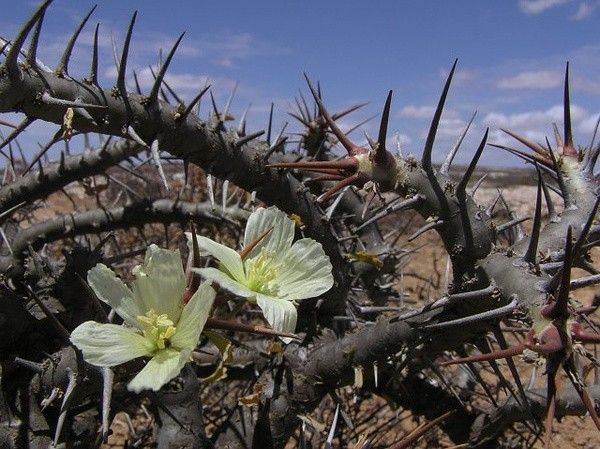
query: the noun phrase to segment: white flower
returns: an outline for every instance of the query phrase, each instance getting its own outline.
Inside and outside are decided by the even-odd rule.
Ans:
[[[129,390],[136,392],[148,389],[156,391],[178,374],[190,357],[192,351],[196,346],[211,309],[216,292],[207,284],[201,285],[186,305],[182,303],[186,282],[179,252],[162,249],[152,244],[147,250],[144,263],[132,269],[136,277],[131,290],[105,265],[98,264],[88,272],[88,282],[100,300],[109,304],[124,321],[124,325],[103,324],[92,321],[85,322],[72,331],[71,342],[82,351],[85,360],[94,365],[105,367],[115,366],[139,357],[152,357],[145,366],[128,385]]]
[[[307,298],[319,296],[329,290],[333,286],[332,266],[320,243],[310,238],[304,238],[293,243],[295,232],[295,224],[285,213],[273,207],[266,209],[260,208],[250,215],[245,231],[244,240],[244,248],[248,247],[262,235],[268,233],[243,260],[237,251],[204,237],[198,237],[199,246],[220,261],[219,268],[199,268],[194,270],[207,279],[213,281],[233,293],[257,303],[262,310],[266,319],[275,330],[286,332],[294,332],[297,320],[296,301]]]

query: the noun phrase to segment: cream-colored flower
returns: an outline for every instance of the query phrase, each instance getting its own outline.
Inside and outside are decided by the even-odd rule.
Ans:
[[[268,233],[243,260],[239,253],[232,249],[205,237],[198,237],[199,246],[220,261],[219,268],[198,268],[194,270],[207,279],[213,281],[233,293],[257,303],[262,310],[266,319],[275,330],[286,332],[294,332],[297,319],[296,302],[302,299],[319,296],[329,290],[333,286],[332,266],[320,243],[310,238],[304,238],[294,242],[295,229],[294,222],[283,212],[274,207],[268,209],[260,208],[250,215],[244,235],[244,247],[248,247],[262,235]]]
[[[183,304],[183,295],[186,285],[186,281],[179,252],[162,249],[152,244],[147,250],[144,263],[132,269],[135,276],[131,291],[106,265],[98,264],[88,272],[88,282],[100,300],[109,304],[124,321],[124,325],[106,324],[89,321],[83,323],[71,333],[71,342],[82,351],[85,360],[94,365],[106,367],[115,366],[139,357],[150,357],[149,361],[127,386],[129,390],[136,392],[148,389],[156,391],[178,374],[190,357],[192,351],[196,346],[214,301],[215,291],[206,283],[199,287],[187,304]]]

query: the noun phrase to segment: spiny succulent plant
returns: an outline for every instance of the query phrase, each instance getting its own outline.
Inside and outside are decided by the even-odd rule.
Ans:
[[[392,154],[386,147],[392,92],[386,97],[377,140],[362,148],[341,131],[335,120],[357,108],[330,115],[317,88],[306,78],[317,109],[312,112],[303,97],[293,115],[301,123],[305,160],[287,146],[286,135],[271,139],[272,114],[265,131],[247,133],[244,117],[236,128],[228,128],[229,106],[220,112],[212,96],[213,112],[203,121],[193,110],[209,89],[204,87],[189,104],[164,101],[165,75],[184,35],[178,38],[162,64],[147,95],[128,91],[125,80],[137,12],[133,14],[125,36],[115,87],[102,89],[98,81],[98,25],[95,29],[91,71],[80,81],[69,72],[70,54],[93,9],[77,27],[54,71],[37,60],[37,52],[44,15],[51,1],[43,2],[14,38],[3,45],[0,72],[0,112],[19,112],[26,116],[0,144],[0,150],[9,162],[0,192],[1,217],[5,244],[11,249],[0,260],[4,276],[0,314],[6,324],[1,331],[22,344],[2,346],[4,397],[23,395],[14,408],[20,423],[16,432],[8,423],[6,406],[0,413],[8,447],[44,447],[64,441],[87,446],[107,438],[113,409],[139,406],[140,400],[120,387],[136,366],[114,371],[89,365],[69,343],[69,333],[85,320],[108,321],[112,311],[97,300],[73,264],[84,274],[98,262],[117,264],[139,254],[145,236],[120,254],[109,254],[110,231],[155,223],[195,223],[214,239],[235,241],[257,200],[287,212],[295,223],[295,233],[319,241],[333,268],[333,288],[320,297],[301,301],[296,331],[303,339],[266,353],[260,349],[246,354],[247,372],[232,360],[236,354],[222,336],[211,336],[224,355],[207,363],[221,373],[239,371],[240,380],[224,380],[259,410],[252,419],[238,401],[205,432],[199,396],[198,374],[190,365],[155,395],[147,395],[161,421],[156,427],[157,447],[284,447],[303,422],[300,417],[313,410],[328,393],[344,409],[335,390],[363,378],[362,387],[431,420],[443,416],[440,427],[457,443],[477,447],[498,447],[507,428],[516,420],[526,421],[531,434],[538,431],[540,418],[544,416],[548,446],[555,415],[588,413],[598,428],[598,385],[587,385],[580,366],[584,357],[599,363],[583,345],[599,343],[600,337],[590,316],[596,307],[578,308],[574,295],[579,287],[599,284],[600,278],[589,254],[599,241],[598,213],[600,180],[593,171],[600,152],[599,146],[576,147],[571,127],[568,65],[565,77],[563,133],[555,132],[555,144],[532,142],[507,130],[533,153],[510,147],[501,147],[535,165],[538,178],[535,209],[530,237],[519,231],[523,219],[512,216],[507,223],[495,224],[491,207],[480,206],[467,188],[487,143],[487,130],[459,181],[448,172],[464,134],[439,168],[432,163],[432,149],[456,65],[452,66],[435,111],[420,160]],[[407,209],[415,210],[426,222],[407,239],[411,241],[429,230],[436,230],[451,261],[452,277],[447,294],[403,313],[385,314],[387,300],[399,296],[393,285],[404,256],[378,226],[385,217]],[[106,170],[145,152],[158,171],[152,174],[169,188],[160,150],[182,160],[186,177],[179,197],[143,195]],[[87,188],[97,207],[40,222],[31,216],[41,199],[89,176]],[[17,161],[12,148],[21,132],[38,119],[60,125],[58,133],[30,160]],[[95,151],[78,154],[60,153],[58,160],[45,162],[49,147],[80,132],[116,137]],[[207,320],[207,326],[234,334],[271,335],[278,333],[231,319],[230,297],[222,291],[214,303],[222,316]],[[524,383],[514,356],[545,361],[547,390],[543,395]],[[447,376],[448,365],[466,364],[489,398],[490,409],[477,408],[472,388],[462,388],[459,376]],[[47,242],[92,235],[95,241],[63,258],[42,249]],[[500,322],[510,319],[526,328],[527,338],[510,346]],[[480,362],[490,362],[497,386],[508,393],[502,403],[491,392],[491,382],[477,375]],[[95,178],[104,172],[113,187],[118,184],[118,195],[110,206]],[[189,185],[190,165],[197,165],[207,173],[201,190]],[[394,201],[370,210],[371,198],[384,193],[396,195]],[[562,366],[578,399],[567,389],[559,390],[556,379]],[[329,150],[337,140],[347,151],[347,157],[333,161]],[[428,397],[406,399],[407,387],[430,392]],[[211,351],[192,351],[196,371]],[[150,183],[134,164],[128,173],[141,182]],[[507,380],[498,361],[505,358],[513,379]],[[563,209],[553,206],[551,189],[563,199]],[[15,374],[26,368],[34,372],[19,383]],[[573,266],[591,273],[572,280]],[[422,431],[398,442],[397,448],[411,443]],[[542,200],[546,199],[549,221],[543,225]],[[241,346],[258,348],[263,340],[240,342]],[[246,397],[259,380],[262,386],[251,399]],[[221,208],[216,206],[215,189],[221,189]],[[99,409],[100,419],[80,412]],[[189,258],[198,269],[198,249]],[[370,191],[364,199],[351,188]],[[81,292],[81,301],[73,301],[73,291]],[[467,354],[474,344],[482,354]],[[467,407],[456,390],[464,389]],[[432,381],[431,375],[441,378],[443,386]],[[306,173],[318,174],[308,182]],[[29,49],[22,51],[30,34]],[[39,314],[26,306],[34,303]]]

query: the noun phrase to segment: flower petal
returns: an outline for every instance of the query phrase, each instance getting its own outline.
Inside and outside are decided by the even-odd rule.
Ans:
[[[144,313],[152,309],[158,314],[165,314],[174,322],[178,321],[183,306],[182,299],[186,284],[181,257],[178,251],[172,251],[160,248],[153,244],[148,247],[144,263],[135,267],[133,271],[136,278],[133,284],[133,289],[136,300],[144,306]]]
[[[181,314],[181,317],[176,327],[177,329],[175,334],[171,339],[171,344],[178,349],[194,349],[198,342],[200,334],[205,324],[211,309],[216,293],[209,283],[202,283],[194,294],[184,308]]]
[[[140,309],[139,305],[134,299],[133,294],[129,288],[119,279],[113,271],[103,264],[98,264],[89,271],[87,277],[88,282],[90,286],[100,300],[110,305],[118,315],[122,317],[125,322],[131,326],[137,327],[139,324],[136,317],[144,313]]]
[[[279,287],[278,296],[296,300],[318,296],[329,290],[333,285],[332,264],[323,250],[321,244],[312,239],[306,238],[297,241],[282,257],[282,261],[276,282]]]
[[[153,344],[130,328],[113,324],[103,324],[92,321],[86,321],[72,331],[70,339],[73,344],[82,351],[84,359],[88,362],[94,365],[108,367],[115,366],[139,357],[151,355],[155,348]]]
[[[249,245],[268,229],[273,228],[271,232],[253,249],[248,257],[252,258],[258,254],[262,247],[277,254],[279,254],[289,249],[292,244],[295,234],[295,224],[284,212],[274,207],[269,207],[268,209],[260,208],[251,214],[248,220],[245,231],[244,240],[244,248]]]
[[[257,293],[249,289],[244,285],[235,280],[226,273],[215,268],[195,268],[191,270],[198,273],[207,280],[215,282],[221,287],[236,295],[247,298],[254,297]]]
[[[296,306],[290,301],[278,298],[260,294],[257,294],[257,304],[262,309],[264,317],[273,329],[284,332],[294,332],[296,327],[297,317],[297,313]],[[280,337],[284,342],[288,343],[292,340],[288,338]]]
[[[200,248],[205,250],[208,252],[220,262],[220,266],[226,270],[228,274],[238,282],[245,282],[245,277],[243,263],[238,253],[234,250],[205,237],[198,236],[198,243]]]
[[[158,352],[132,380],[127,386],[128,390],[138,393],[144,390],[150,390],[157,391],[170,380],[177,376],[185,364],[189,359],[191,350],[178,351],[170,348]]]

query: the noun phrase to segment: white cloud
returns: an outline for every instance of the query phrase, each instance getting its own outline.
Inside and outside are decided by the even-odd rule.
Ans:
[[[392,136],[388,137],[388,141],[387,141],[386,145],[389,151],[393,152],[399,149],[399,152],[403,152],[406,148],[408,146],[412,143],[412,139],[409,135],[396,131]]]
[[[503,89],[544,89],[555,88],[561,85],[562,81],[562,75],[558,72],[546,70],[540,70],[538,71],[532,71],[522,72],[512,77],[501,78],[496,82],[496,86]]]
[[[556,105],[546,110],[537,110],[511,114],[507,114],[495,112],[488,113],[482,120],[485,125],[497,128],[520,129],[532,129],[550,126],[553,122],[562,123],[563,117],[563,105]],[[586,110],[578,105],[571,104],[571,118],[572,122],[579,122],[587,118],[588,114]]]
[[[401,117],[404,117],[414,119],[424,119],[431,120],[435,112],[435,106],[421,105],[420,106],[414,105],[407,105],[401,109],[398,115]],[[454,118],[458,117],[457,111],[450,109],[444,109],[443,117],[450,118]]]
[[[515,146],[515,140],[503,132],[499,128],[507,129],[525,137],[534,142],[544,143],[546,137],[553,139],[552,123],[556,123],[562,133],[563,115],[563,105],[557,105],[545,110],[536,110],[519,113],[508,114],[497,112],[488,113],[482,120],[482,125],[491,127],[490,142],[512,146]],[[599,114],[589,112],[585,109],[576,105],[571,105],[571,118],[573,126],[581,136],[580,142],[583,143],[592,132]]]
[[[593,2],[582,2],[579,6],[575,14],[571,18],[574,20],[584,20],[590,17],[597,8],[600,7],[600,1],[595,1]]]
[[[599,118],[600,118],[600,114],[597,113],[590,116],[585,119],[579,124],[578,129],[582,134],[587,134],[591,136],[594,131]]]
[[[538,14],[547,10],[561,5],[573,1],[571,0],[519,0],[519,7],[524,13],[529,14]]]
[[[425,106],[407,105],[401,109],[399,115],[402,117],[425,119],[429,118],[429,119],[433,116],[435,109],[433,106]]]
[[[466,84],[474,80],[478,77],[478,72],[474,69],[462,68],[458,68],[453,76],[452,83],[455,86],[461,86]],[[449,71],[446,69],[441,69],[439,73],[440,73],[440,78],[444,80],[448,77]]]

